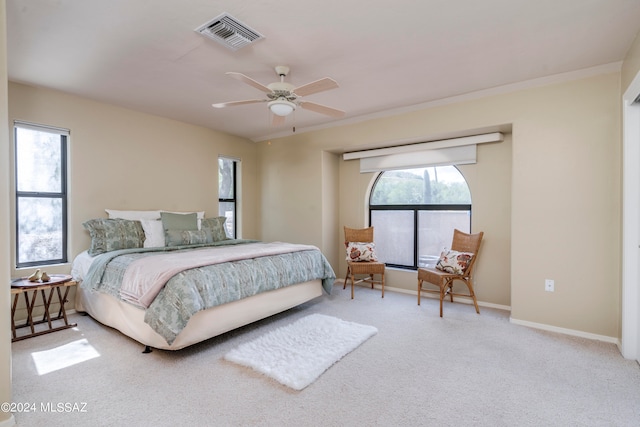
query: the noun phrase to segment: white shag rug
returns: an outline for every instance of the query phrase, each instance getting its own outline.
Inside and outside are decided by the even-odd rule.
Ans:
[[[276,329],[254,340],[241,345],[224,356],[226,360],[249,367],[272,378],[285,385],[296,390],[302,390],[314,381],[338,360],[355,349],[365,341],[377,333],[377,328],[343,320],[334,317],[318,314],[311,314],[287,326]]]

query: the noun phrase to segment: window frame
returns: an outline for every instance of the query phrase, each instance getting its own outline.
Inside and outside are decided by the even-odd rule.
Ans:
[[[419,256],[418,252],[419,246],[419,226],[418,219],[420,211],[465,211],[469,213],[469,228],[471,231],[472,217],[472,203],[468,204],[404,204],[382,205],[376,205],[372,204],[372,198],[377,184],[386,171],[381,171],[375,179],[369,193],[368,204],[368,225],[372,226],[372,211],[413,211],[413,265],[409,266],[405,265],[389,263],[385,263],[386,266],[394,268],[416,271],[419,267]],[[415,167],[410,167],[406,169],[415,169]],[[443,166],[442,164],[434,167]],[[458,170],[463,177],[462,173]]]
[[[14,123],[14,157],[13,155],[14,169],[15,221],[15,264],[16,268],[24,268],[68,263],[68,154],[69,132],[68,130],[42,125],[33,124],[16,121]],[[20,262],[20,200],[24,198],[61,199],[61,223],[62,240],[61,244],[62,248],[61,258],[45,259],[34,261],[24,262]],[[61,184],[60,192],[49,192],[23,191],[19,190],[18,139],[18,128],[57,134],[60,138],[60,149],[61,159],[60,164]]]
[[[239,160],[238,159],[226,156],[219,156],[217,160],[226,160],[232,162],[232,188],[233,198],[222,198],[219,193],[218,201],[219,207],[221,203],[232,203],[234,208],[233,238],[238,239],[238,184],[238,177],[237,173]],[[217,184],[220,185],[220,182]],[[218,165],[219,168],[219,162]]]

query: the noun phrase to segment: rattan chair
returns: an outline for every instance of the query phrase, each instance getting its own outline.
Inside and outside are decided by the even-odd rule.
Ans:
[[[384,298],[385,272],[385,263],[377,261],[354,261],[347,259],[348,268],[343,287],[345,289],[349,278],[351,281],[351,298],[354,299],[354,288],[355,284],[364,282],[371,284],[372,290],[375,284],[381,284],[382,298]],[[373,234],[374,228],[370,227],[363,229],[354,229],[344,226],[345,242],[345,247],[348,247],[349,242],[373,243]],[[356,275],[366,275],[366,277],[356,280]],[[379,280],[375,279],[373,275],[381,275]]]
[[[440,317],[443,317],[443,299],[448,294],[452,303],[454,296],[463,296],[472,298],[477,313],[479,314],[479,309],[474,291],[472,277],[473,269],[477,260],[480,246],[484,233],[480,232],[476,234],[468,234],[456,229],[454,231],[451,250],[461,252],[473,253],[474,254],[469,261],[466,268],[462,274],[456,274],[450,273],[434,268],[418,268],[418,286],[417,291],[418,305],[420,305],[421,296],[421,292],[430,292],[439,294],[440,302]],[[469,293],[453,293],[453,285],[456,280],[463,282],[467,286]],[[424,282],[437,286],[440,289],[423,289]]]

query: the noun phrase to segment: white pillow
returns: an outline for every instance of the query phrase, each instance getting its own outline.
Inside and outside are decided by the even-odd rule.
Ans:
[[[156,247],[165,247],[165,234],[162,222],[161,220],[151,219],[142,219],[140,221],[145,234],[145,240],[143,245],[145,248]]]
[[[129,211],[121,210],[105,209],[110,219],[114,219],[139,220],[147,219],[148,220],[156,219],[160,219],[160,210],[133,210]]]

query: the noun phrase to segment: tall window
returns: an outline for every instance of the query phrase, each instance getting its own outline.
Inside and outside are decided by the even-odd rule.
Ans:
[[[370,224],[375,227],[376,250],[381,260],[390,266],[413,269],[424,266],[433,266],[443,248],[450,246],[454,228],[470,233],[471,215],[471,198],[469,188],[462,174],[453,166],[440,166],[426,168],[386,171],[379,175],[371,191],[369,207]]]
[[[237,232],[237,160],[223,157],[218,157],[219,174],[219,215],[227,218],[225,223],[227,236],[231,238],[236,238]]]
[[[67,262],[67,145],[68,131],[16,122],[14,126],[15,138],[16,238],[16,267],[26,267]]]

